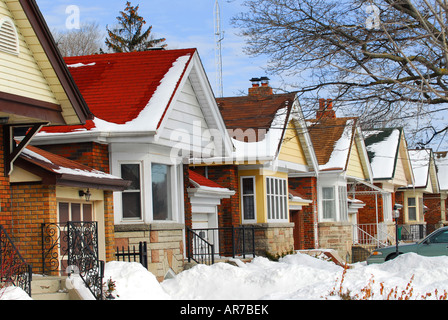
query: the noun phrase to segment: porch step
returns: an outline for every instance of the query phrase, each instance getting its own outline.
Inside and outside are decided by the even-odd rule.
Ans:
[[[70,300],[70,296],[69,292],[65,286],[66,277],[40,276],[33,276],[31,287],[32,299],[37,300]]]

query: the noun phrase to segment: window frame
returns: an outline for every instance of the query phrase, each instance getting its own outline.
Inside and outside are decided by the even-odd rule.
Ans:
[[[241,201],[241,214],[242,222],[245,223],[252,223],[256,222],[257,218],[257,208],[256,185],[256,181],[255,176],[241,176],[240,179],[241,193],[240,191]],[[244,208],[244,197],[253,197],[253,218],[251,219],[246,218],[246,216]],[[249,194],[244,194],[243,181],[245,179],[251,179],[253,184],[253,193]]]
[[[321,213],[322,217],[322,221],[337,221],[337,216],[336,195],[336,190],[335,186],[323,186],[320,188],[321,194],[321,203],[322,211]],[[331,202],[332,204],[333,213],[330,217],[326,217],[325,212],[326,214],[326,208],[325,203],[327,202]],[[324,189],[331,189],[332,193],[332,198],[324,198]]]
[[[134,162],[131,161],[127,162],[121,162],[119,163],[120,175],[123,179],[122,173],[122,169],[123,165],[138,165],[139,167],[139,189],[126,189],[122,191],[121,192],[120,202],[121,208],[121,217],[122,221],[127,222],[140,222],[144,220],[144,213],[143,194],[143,190],[142,186],[143,182],[143,174],[142,163],[140,162]],[[123,195],[127,193],[136,193],[138,192],[139,193],[140,217],[125,217],[124,214],[124,207],[123,202],[124,200]]]
[[[177,211],[175,207],[174,198],[172,192],[167,193],[168,198],[167,200],[167,204],[169,208],[169,217],[166,219],[155,219],[154,204],[154,200],[153,177],[153,165],[162,165],[167,167],[168,176],[167,179],[168,186],[166,187],[171,191],[173,191],[176,183],[174,179],[176,179],[176,172],[173,165],[160,162],[156,161],[152,161],[150,164],[151,179],[150,177],[151,191],[150,193],[151,197],[151,220],[158,223],[163,222],[170,222],[177,221],[176,214],[177,216]]]
[[[412,197],[407,197],[406,203],[407,205],[407,215],[408,221],[418,221],[418,197],[416,196]],[[413,219],[411,219],[410,209],[414,209],[415,214],[415,218]],[[412,199],[414,200],[414,204],[412,205],[409,204],[409,200]]]
[[[289,208],[288,199],[289,201],[288,183],[287,179],[283,178],[276,177],[270,176],[265,177],[266,184],[266,188],[267,222],[289,222]]]

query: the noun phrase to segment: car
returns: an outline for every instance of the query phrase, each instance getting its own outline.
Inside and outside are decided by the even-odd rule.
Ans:
[[[436,230],[419,242],[407,244],[398,245],[398,254],[397,254],[395,245],[377,249],[367,258],[367,264],[382,263],[392,259],[403,253],[413,252],[423,256],[435,256],[448,255],[448,227],[443,227]]]

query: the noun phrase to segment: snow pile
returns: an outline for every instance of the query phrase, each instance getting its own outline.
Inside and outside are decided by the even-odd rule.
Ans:
[[[129,300],[167,300],[171,298],[162,288],[154,275],[144,268],[140,263],[134,262],[122,262],[114,261],[107,263],[105,269],[104,282],[110,280],[115,281],[116,291],[112,293],[116,299]]]
[[[245,264],[235,259],[236,266],[226,263],[217,263],[211,266],[198,265],[179,274],[175,277],[158,283],[154,275],[137,263],[112,262],[106,263],[105,282],[110,279],[115,282],[116,289],[113,293],[117,300],[153,300],[157,299],[170,300],[283,300],[292,299],[311,300],[340,299],[340,294],[332,295],[332,292],[348,293],[352,299],[356,295],[360,298],[365,297],[366,289],[370,291],[369,299],[398,299],[407,295],[410,299],[422,299],[422,295],[429,299],[441,298],[448,290],[448,257],[423,257],[413,253],[404,254],[395,259],[382,264],[370,265],[363,263],[352,264],[346,271],[332,262],[318,259],[305,254],[299,253],[282,258],[278,263],[261,257],[256,258],[251,262]],[[3,292],[2,299],[24,299],[27,297],[20,294],[20,289]],[[388,295],[392,292],[396,292],[398,296]],[[425,295],[431,292],[431,296]]]

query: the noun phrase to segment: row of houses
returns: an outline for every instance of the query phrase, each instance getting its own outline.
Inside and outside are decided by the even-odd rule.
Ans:
[[[230,256],[246,245],[256,255],[281,254],[294,250],[333,249],[347,262],[355,261],[356,249],[395,243],[394,222],[395,204],[404,206],[399,210],[400,240],[413,240],[434,229],[447,223],[446,202],[448,187],[447,152],[408,149],[403,128],[361,129],[357,117],[337,117],[331,99],[321,99],[314,119],[304,118],[296,93],[274,94],[267,77],[253,78],[246,96],[215,98],[196,49],[162,50],[62,58],[58,51],[34,0],[1,0],[0,5],[0,113],[2,144],[0,161],[2,170],[0,223],[35,273],[43,273],[54,264],[67,267],[62,250],[70,250],[69,232],[60,227],[70,222],[95,222],[97,257],[105,262],[115,260],[115,248],[147,242],[148,268],[161,281],[168,274],[182,271],[189,256],[205,248],[214,256]]]

